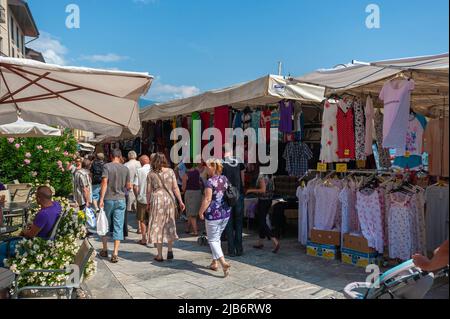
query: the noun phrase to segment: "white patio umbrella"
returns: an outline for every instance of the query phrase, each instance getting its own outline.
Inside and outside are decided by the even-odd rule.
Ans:
[[[3,137],[21,138],[28,137],[44,137],[61,136],[61,130],[42,124],[31,122],[27,122],[20,118],[14,123],[0,125],[0,136]]]
[[[119,136],[125,128],[133,134],[137,134],[141,126],[137,101],[140,96],[146,94],[154,78],[147,73],[124,72],[73,67],[63,67],[26,59],[17,59],[0,57],[0,125],[15,122],[19,114],[24,120],[34,122],[83,130],[111,136]]]

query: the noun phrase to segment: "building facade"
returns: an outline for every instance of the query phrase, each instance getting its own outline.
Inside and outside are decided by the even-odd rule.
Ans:
[[[29,7],[25,0],[0,0],[0,55],[3,56],[18,58],[27,58],[26,41],[26,37],[35,39],[39,37],[39,32]]]

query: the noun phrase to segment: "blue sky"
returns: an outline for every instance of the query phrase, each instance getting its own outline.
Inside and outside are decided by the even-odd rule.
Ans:
[[[203,91],[227,86],[256,78],[271,73],[277,73],[277,61],[283,61],[283,74],[297,76],[321,68],[332,67],[337,64],[349,62],[353,59],[366,61],[449,52],[449,0],[441,0],[258,0],[28,0],[42,37],[29,45],[44,52],[48,62],[55,62],[61,64],[147,72],[155,76],[156,80],[147,98],[160,101],[192,95]],[[367,29],[365,22],[367,17],[366,8],[372,2],[380,7],[381,29]],[[80,29],[66,29],[66,6],[72,3],[80,7]]]

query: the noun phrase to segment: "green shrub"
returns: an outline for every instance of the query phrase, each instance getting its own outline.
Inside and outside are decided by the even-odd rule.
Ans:
[[[3,184],[12,183],[14,180],[18,180],[22,183],[41,184],[45,184],[49,183],[55,190],[57,196],[63,196],[67,197],[72,191],[72,177],[70,172],[66,170],[66,162],[71,161],[77,149],[77,142],[68,130],[60,137],[36,138],[0,138],[0,180]]]

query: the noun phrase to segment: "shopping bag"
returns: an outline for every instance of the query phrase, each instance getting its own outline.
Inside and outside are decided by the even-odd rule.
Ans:
[[[97,221],[97,234],[100,236],[105,236],[109,231],[109,226],[107,217],[105,212],[103,208],[100,211]]]
[[[86,218],[86,225],[88,229],[96,229],[97,227],[97,220],[96,215],[93,209],[89,207],[85,207],[84,211]]]

